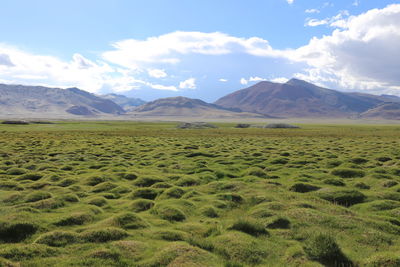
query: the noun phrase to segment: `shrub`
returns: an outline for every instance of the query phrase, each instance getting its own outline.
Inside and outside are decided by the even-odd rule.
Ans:
[[[138,199],[134,201],[133,201],[131,205],[132,210],[135,212],[140,212],[145,211],[151,209],[154,205],[154,201],[153,201],[146,199]]]
[[[32,223],[26,222],[0,222],[0,240],[4,241],[5,242],[20,242],[32,235],[39,229],[38,225]]]
[[[186,216],[183,211],[180,210],[180,209],[168,206],[156,206],[151,212],[157,215],[163,219],[173,222],[174,221],[184,221],[186,218]]]
[[[358,191],[354,190],[343,190],[341,191],[331,191],[321,192],[319,195],[321,198],[344,206],[350,206],[359,203],[363,202],[365,198],[365,195]]]
[[[78,236],[76,233],[63,231],[52,231],[54,232],[49,232],[42,235],[34,242],[36,243],[43,244],[55,247],[61,247],[77,242],[78,238]]]
[[[235,230],[246,233],[250,235],[256,236],[263,235],[268,235],[268,233],[265,228],[263,224],[255,220],[245,219],[240,219],[233,223],[233,224],[229,229],[231,230]]]
[[[141,188],[136,190],[131,194],[130,199],[142,198],[146,199],[153,200],[158,196],[159,190],[151,188]]]
[[[397,185],[398,183],[398,182],[390,180],[388,181],[386,181],[382,183],[382,186],[385,187],[389,188]]]
[[[90,214],[81,212],[79,213],[72,214],[67,217],[61,219],[55,223],[54,224],[58,226],[65,226],[78,225],[82,225],[89,222],[93,221],[93,216]]]
[[[309,184],[303,183],[297,183],[293,185],[288,189],[291,191],[302,193],[304,193],[319,190],[320,188],[320,187]]]
[[[334,169],[331,173],[336,176],[338,176],[342,178],[353,178],[364,177],[365,175],[365,173],[363,171],[355,169],[347,169],[341,168],[343,169]]]
[[[108,227],[108,228],[97,229],[84,231],[80,236],[84,241],[89,242],[105,242],[123,239],[124,238],[128,236],[127,232],[121,229],[112,227]]]
[[[127,180],[134,180],[138,178],[137,174],[133,173],[129,173],[125,174],[121,177]]]
[[[36,191],[38,192],[34,192],[26,196],[25,202],[34,202],[50,198],[53,196],[50,193],[42,191]]]
[[[329,235],[320,233],[313,236],[306,241],[304,246],[304,250],[310,259],[319,261],[323,263],[329,263],[338,266],[342,263],[342,264],[348,262],[348,261],[343,254],[340,248],[333,237]]]
[[[67,187],[71,185],[76,183],[77,181],[74,179],[71,178],[67,178],[62,180],[58,183],[58,186],[63,187]]]
[[[115,216],[112,220],[114,225],[118,227],[121,227],[125,229],[136,229],[148,227],[148,223],[142,219],[142,218],[137,215],[133,213],[125,213]]]

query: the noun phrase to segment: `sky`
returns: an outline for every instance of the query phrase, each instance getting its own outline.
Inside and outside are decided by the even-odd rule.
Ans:
[[[263,80],[282,82],[294,77],[325,87],[343,91],[354,91],[377,94],[400,94],[400,1],[386,0],[246,0],[145,0],[67,0],[1,0],[0,33],[0,83],[49,86],[62,88],[77,87],[96,94],[117,93],[150,101],[160,97],[185,96],[212,102],[225,95]]]

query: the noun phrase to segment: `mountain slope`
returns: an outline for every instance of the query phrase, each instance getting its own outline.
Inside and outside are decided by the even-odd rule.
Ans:
[[[396,103],[390,102],[392,103],[385,103],[381,104],[376,107],[369,110],[360,114],[360,117],[363,118],[385,119],[392,120],[400,120],[400,103]]]
[[[131,98],[124,95],[115,94],[111,93],[111,94],[104,95],[100,95],[101,98],[110,100],[122,107],[123,109],[127,111],[132,110],[136,107],[142,105],[146,103],[147,102],[139,98]]]
[[[366,111],[384,102],[387,97],[355,93],[346,93],[320,87],[304,81],[296,79],[292,79],[285,83],[276,83],[265,81],[260,82],[252,86],[232,93],[219,99],[214,103],[226,108],[237,108],[245,111],[284,117],[349,117]]]
[[[3,116],[24,116],[33,117],[37,116],[48,117],[56,117],[74,115],[84,115],[123,114],[125,111],[113,101],[100,98],[92,94],[77,88],[61,89],[36,86],[10,85],[0,84],[0,111]]]
[[[168,116],[191,117],[214,117],[218,118],[227,117],[266,117],[259,114],[254,114],[243,112],[238,112],[234,110],[225,109],[214,104],[210,104],[198,99],[194,99],[183,97],[170,97],[168,98],[163,98],[153,101],[147,103],[133,110],[132,114],[144,116]]]

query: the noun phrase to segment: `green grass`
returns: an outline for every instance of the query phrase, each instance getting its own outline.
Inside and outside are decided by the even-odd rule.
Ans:
[[[400,244],[400,125],[301,125],[301,129],[235,128],[235,123],[220,123],[217,129],[176,129],[176,123],[120,122],[66,122],[44,125],[0,125],[0,266],[322,266],[399,266]]]

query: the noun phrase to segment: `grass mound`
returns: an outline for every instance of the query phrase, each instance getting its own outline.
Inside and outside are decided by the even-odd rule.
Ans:
[[[132,211],[136,212],[140,212],[145,211],[151,209],[154,205],[155,204],[154,201],[146,199],[136,199],[138,200],[134,200],[131,204],[131,207]]]
[[[289,219],[281,217],[276,217],[278,218],[274,218],[270,219],[266,226],[267,228],[272,229],[289,229],[291,224]]]
[[[288,189],[295,192],[304,193],[319,190],[320,188],[320,187],[309,184],[303,183],[298,183],[294,184]]]
[[[319,261],[321,263],[333,266],[350,266],[350,261],[345,257],[340,248],[333,237],[329,235],[320,233],[313,236],[307,240],[304,246],[304,250],[310,259]]]
[[[53,196],[50,193],[41,191],[36,191],[38,192],[34,192],[26,196],[26,202],[34,202],[50,198]]]
[[[268,235],[268,233],[264,225],[260,222],[255,220],[249,219],[240,219],[235,222],[234,222],[232,226],[227,229],[239,231],[253,236]]]
[[[363,177],[365,176],[365,172],[361,170],[353,169],[342,168],[333,169],[331,173],[336,176],[343,178],[358,178]]]
[[[108,227],[108,228],[95,229],[84,231],[80,236],[81,239],[87,242],[105,242],[123,239],[124,238],[128,236],[128,234],[126,231],[119,228],[112,227]]]
[[[56,249],[42,244],[14,244],[6,247],[0,248],[0,257],[16,261],[26,260],[28,259],[48,257],[56,256],[60,252]]]
[[[58,226],[63,226],[82,225],[88,223],[92,221],[93,221],[93,215],[89,213],[83,212],[78,212],[80,213],[75,213],[70,215],[66,217],[61,219],[55,223],[54,224]]]
[[[215,248],[215,251],[226,259],[235,262],[246,263],[250,265],[254,265],[261,264],[263,260],[267,255],[267,253],[263,247],[252,237],[246,234],[238,232],[231,232],[219,236],[215,238],[213,243]]]
[[[20,242],[24,240],[32,235],[37,231],[39,227],[36,224],[28,222],[0,222],[0,240],[4,242]]]
[[[152,188],[140,188],[133,191],[130,197],[133,199],[140,198],[151,200],[153,200],[158,196],[159,192],[159,190]]]
[[[220,266],[216,257],[212,254],[206,251],[183,242],[172,242],[155,255],[147,264],[144,264],[144,266],[154,267],[159,266],[207,266],[214,267]]]
[[[118,215],[111,219],[112,225],[126,229],[134,229],[145,228],[149,226],[147,222],[137,215],[133,213],[124,213],[119,215]]]
[[[342,205],[347,207],[364,201],[366,197],[364,194],[356,190],[341,190],[339,191],[330,191],[320,192],[319,195],[321,198],[332,202],[337,204]]]
[[[35,242],[36,243],[43,244],[54,247],[63,247],[69,244],[70,244],[74,243],[78,241],[78,236],[76,233],[64,231],[54,231],[52,232],[46,233],[40,236]]]
[[[182,221],[186,220],[186,216],[184,212],[178,208],[177,208],[170,206],[155,206],[152,210],[151,212],[157,215],[161,218],[172,222],[175,221],[179,222]]]

